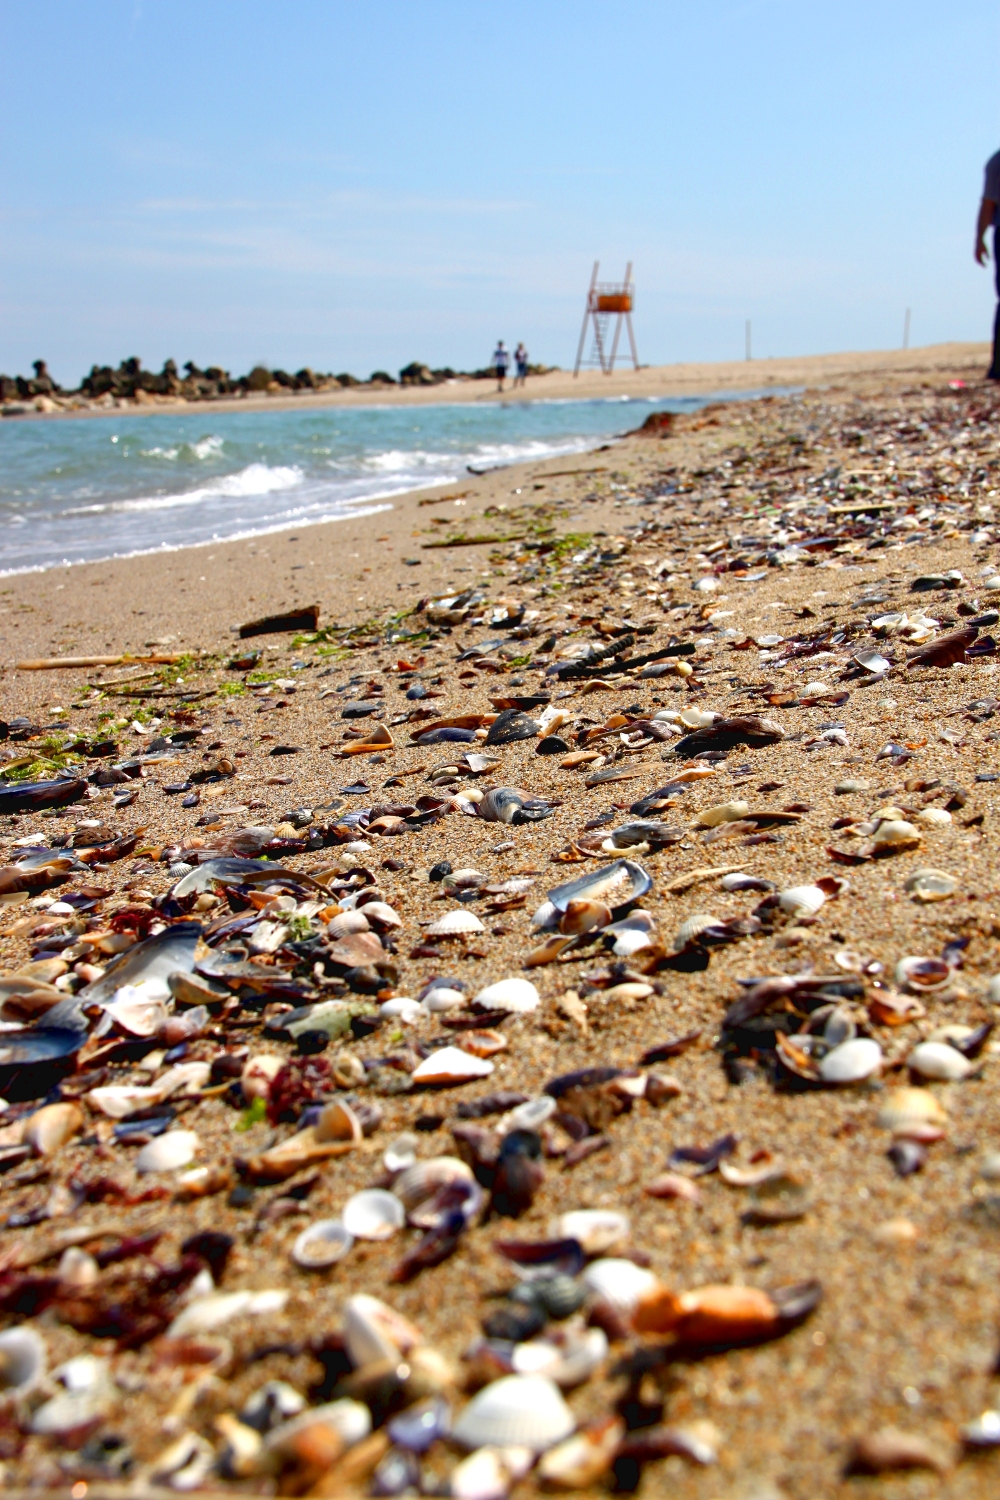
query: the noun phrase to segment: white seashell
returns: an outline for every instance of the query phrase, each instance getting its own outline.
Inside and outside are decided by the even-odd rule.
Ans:
[[[958,881],[946,872],[930,868],[916,870],[904,883],[904,889],[910,893],[914,899],[923,903],[928,903],[947,899],[957,889]]]
[[[560,917],[560,912],[551,901],[546,900],[534,913],[531,920],[533,928],[544,929],[556,926]]]
[[[518,1014],[532,1012],[538,1008],[540,1001],[538,990],[532,982],[516,977],[510,977],[494,983],[479,991],[474,997],[472,1003],[475,1008],[483,1010],[503,1010]]]
[[[175,1338],[210,1332],[239,1316],[264,1316],[280,1312],[286,1304],[289,1292],[278,1289],[256,1292],[244,1290],[229,1293],[215,1292],[197,1298],[184,1307],[167,1329],[167,1336]]]
[[[611,1210],[574,1210],[563,1214],[557,1220],[556,1238],[576,1239],[587,1254],[593,1256],[605,1255],[608,1251],[623,1244],[628,1240],[631,1230],[630,1220],[627,1215]]]
[[[425,1018],[427,1011],[421,1004],[409,997],[395,997],[379,1006],[381,1016],[391,1019],[397,1019],[405,1025],[411,1025],[421,1019]]]
[[[442,1187],[455,1182],[472,1183],[474,1173],[465,1162],[456,1157],[442,1156],[415,1162],[400,1173],[393,1184],[392,1192],[401,1202],[407,1213],[415,1210]]]
[[[451,891],[476,889],[486,883],[488,877],[481,872],[473,868],[463,868],[444,876],[441,883],[443,889]]]
[[[396,911],[387,903],[380,901],[373,901],[365,904],[363,911],[357,914],[364,916],[368,922],[380,927],[403,927],[403,921]]]
[[[492,1383],[479,1392],[460,1413],[453,1427],[452,1437],[459,1444],[472,1450],[487,1447],[528,1447],[534,1452],[543,1452],[569,1435],[575,1427],[575,1420],[558,1388],[551,1380],[539,1375],[510,1375]]]
[[[200,1145],[199,1137],[194,1131],[172,1130],[154,1138],[141,1149],[135,1163],[136,1171],[141,1174],[172,1171],[188,1165],[193,1159]]]
[[[707,575],[698,579],[692,586],[695,591],[704,593],[716,591],[720,586],[718,581],[713,575]]]
[[[876,651],[872,650],[863,650],[855,653],[853,660],[871,674],[881,675],[889,671],[892,664],[889,660]]]
[[[827,898],[823,890],[815,885],[804,885],[783,890],[779,896],[779,906],[784,912],[795,915],[815,915],[826,902]]]
[[[1000,976],[995,976],[990,981],[987,990],[987,997],[991,1003],[1000,1004]]]
[[[387,1172],[394,1174],[401,1174],[414,1165],[417,1159],[416,1154],[419,1143],[418,1137],[411,1132],[403,1132],[389,1143],[383,1154],[383,1164]]]
[[[926,807],[916,814],[917,821],[930,826],[944,826],[953,822],[952,816],[946,809],[935,807]]]
[[[343,1307],[343,1331],[348,1353],[355,1367],[391,1359],[394,1366],[422,1341],[420,1331],[405,1318],[379,1299],[367,1294],[357,1294],[348,1298]]]
[[[340,913],[331,920],[327,926],[327,934],[331,939],[336,940],[355,934],[370,931],[368,919],[361,910],[347,910]]]
[[[875,1040],[867,1038],[856,1038],[831,1049],[819,1062],[820,1075],[824,1082],[835,1084],[848,1084],[860,1082],[870,1077],[880,1069],[882,1062],[882,1049]]]
[[[296,1452],[296,1439],[310,1428],[327,1428],[340,1438],[345,1448],[350,1448],[368,1436],[371,1430],[371,1414],[369,1408],[361,1402],[346,1398],[308,1409],[270,1432],[264,1441],[269,1452],[293,1458]]]
[[[244,1065],[241,1076],[241,1089],[244,1099],[250,1104],[256,1097],[267,1099],[272,1081],[285,1063],[285,1059],[277,1054],[264,1053],[249,1056]]]
[[[491,1074],[494,1070],[494,1064],[489,1060],[476,1057],[455,1046],[448,1046],[433,1053],[421,1062],[411,1075],[412,1081],[419,1084],[448,1085],[462,1083]]]
[[[92,1286],[100,1277],[100,1268],[95,1258],[78,1246],[70,1246],[62,1253],[56,1273],[60,1281],[67,1286],[77,1287]]]
[[[650,1271],[629,1260],[616,1258],[603,1258],[592,1262],[585,1268],[581,1278],[588,1290],[597,1298],[610,1304],[623,1314],[628,1315],[633,1311],[641,1298],[651,1292],[658,1284],[656,1276]]]
[[[637,928],[632,930],[622,932],[616,937],[612,951],[616,956],[627,957],[647,946],[651,946],[653,939],[649,933]]]
[[[205,1487],[205,1483],[215,1463],[215,1454],[210,1444],[198,1434],[189,1431],[184,1433],[172,1443],[154,1460],[150,1470],[150,1478],[158,1484],[165,1481],[174,1489],[182,1491],[194,1491]]]
[[[62,1102],[45,1106],[31,1115],[25,1123],[23,1131],[23,1141],[41,1156],[49,1156],[54,1154],[84,1127],[84,1118],[82,1112],[77,1105],[71,1102]]]
[[[429,990],[420,1003],[424,1011],[432,1013],[445,1012],[460,1009],[468,1004],[468,998],[462,991],[446,986],[438,986]]]
[[[711,828],[718,826],[726,822],[738,821],[746,817],[750,810],[748,802],[736,800],[723,804],[719,804],[703,810],[698,814],[695,821],[698,826]]]
[[[907,1060],[911,1070],[926,1078],[947,1081],[958,1081],[965,1078],[973,1069],[973,1065],[960,1051],[944,1042],[934,1041],[924,1041],[916,1046]]]
[[[675,949],[679,951],[698,938],[700,934],[711,928],[719,926],[723,919],[707,913],[696,913],[686,919],[678,929],[674,939]]]
[[[897,984],[911,992],[919,994],[943,989],[952,982],[953,972],[949,965],[942,960],[933,958],[916,956],[908,956],[898,961],[895,970],[895,977]]]
[[[47,1360],[46,1346],[40,1335],[31,1327],[21,1326],[6,1329],[0,1335],[0,1389],[6,1392],[22,1395],[34,1388],[45,1376]]]
[[[500,1123],[505,1133],[515,1130],[536,1130],[557,1111],[557,1102],[552,1096],[542,1095],[530,1099],[510,1110],[502,1119]]]
[[[880,822],[873,835],[873,842],[876,847],[895,848],[913,847],[920,842],[921,836],[920,831],[910,822],[900,819],[889,819]]]
[[[339,1219],[315,1221],[301,1232],[294,1242],[291,1253],[292,1260],[302,1269],[311,1270],[325,1269],[342,1259],[353,1247],[353,1238]]]
[[[878,1127],[903,1135],[909,1127],[944,1126],[947,1122],[947,1114],[939,1100],[928,1090],[921,1088],[906,1087],[893,1090],[881,1105],[877,1118]]]
[[[505,1500],[511,1489],[513,1480],[508,1468],[501,1460],[501,1454],[493,1448],[485,1447],[473,1452],[452,1469],[448,1482],[448,1493],[452,1500]]]
[[[258,922],[246,932],[247,945],[251,953],[260,954],[272,954],[277,952],[287,940],[289,932],[288,926],[284,923],[265,919]]]
[[[405,1211],[399,1198],[394,1194],[383,1189],[374,1188],[357,1192],[348,1199],[342,1210],[343,1227],[352,1238],[378,1241],[390,1238],[405,1225]]]
[[[426,929],[427,936],[456,936],[464,934],[481,932],[485,930],[483,923],[474,913],[464,908],[458,908],[445,914]]]
[[[664,711],[656,716],[658,720],[662,717],[678,722],[686,728],[693,729],[707,727],[721,717],[718,712],[699,708],[688,708],[677,714],[670,711]]]
[[[541,1460],[538,1467],[538,1474],[545,1485],[562,1490],[591,1491],[607,1473],[614,1459],[616,1450],[625,1432],[625,1424],[620,1418],[611,1416],[572,1436],[549,1451]]]
[[[124,985],[119,988],[112,1001],[104,1006],[105,1012],[120,1029],[133,1036],[145,1038],[157,1035],[167,1020],[170,1008],[167,1003],[172,998],[164,980],[151,980],[132,985]]]

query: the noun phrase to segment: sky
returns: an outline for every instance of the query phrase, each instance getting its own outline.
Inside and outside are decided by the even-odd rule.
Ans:
[[[0,93],[6,130],[0,166],[0,372],[24,372],[41,356],[61,383],[74,386],[90,366],[134,355],[156,370],[166,357],[243,372],[254,365],[368,373],[417,361],[466,369],[484,366],[498,337],[526,343],[533,361],[572,366],[593,260],[610,280],[634,263],[636,339],[642,363],[743,358],[746,319],[751,319],[755,357],[899,347],[908,306],[913,345],[990,336],[994,274],[973,264],[973,233],[985,159],[1000,147],[1000,9],[993,0],[721,0],[597,3],[586,0],[363,0],[267,0],[105,0],[101,6],[0,0]]]

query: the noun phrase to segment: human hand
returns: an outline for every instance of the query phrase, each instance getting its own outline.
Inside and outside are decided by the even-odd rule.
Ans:
[[[986,265],[988,258],[988,251],[983,237],[980,237],[977,242],[974,253],[976,262],[981,266]]]

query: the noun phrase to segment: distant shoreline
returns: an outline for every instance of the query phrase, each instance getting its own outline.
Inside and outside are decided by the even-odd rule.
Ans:
[[[49,398],[28,398],[0,407],[5,421],[66,420],[97,417],[219,411],[229,412],[304,411],[341,407],[350,409],[447,404],[521,404],[541,400],[648,399],[764,391],[771,387],[831,385],[842,379],[925,381],[930,377],[952,375],[958,367],[969,384],[984,377],[990,350],[989,344],[954,342],[907,350],[875,351],[720,362],[701,362],[622,369],[609,376],[587,369],[575,379],[571,372],[558,370],[528,378],[528,385],[498,393],[493,382],[480,379],[455,379],[428,386],[385,386],[376,391],[370,386],[274,395],[224,396],[196,399],[153,397],[140,402],[125,397],[70,406],[57,405]],[[44,402],[42,409],[33,408],[33,402]]]

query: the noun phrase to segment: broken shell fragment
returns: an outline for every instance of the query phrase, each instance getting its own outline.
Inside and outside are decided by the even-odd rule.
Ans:
[[[565,913],[571,901],[584,900],[606,903],[614,911],[646,895],[652,887],[652,877],[638,864],[625,858],[557,887],[548,893],[548,902],[560,913]],[[541,913],[536,913],[536,921]]]
[[[751,1188],[749,1214],[753,1221],[763,1224],[778,1223],[802,1218],[810,1207],[811,1195],[808,1185],[800,1179],[788,1173],[773,1170]]]
[[[65,1102],[48,1105],[37,1111],[24,1123],[23,1140],[41,1157],[53,1155],[83,1129],[84,1119],[82,1112],[76,1104]]]
[[[642,1297],[650,1293],[658,1284],[654,1273],[629,1260],[616,1258],[603,1258],[591,1262],[585,1269],[581,1278],[588,1291],[595,1297],[607,1303],[624,1315],[630,1315]]]
[[[879,823],[872,836],[872,842],[875,852],[896,852],[915,847],[920,843],[921,837],[920,831],[911,823],[902,819],[889,819]]]
[[[553,1381],[541,1375],[527,1374],[507,1376],[488,1385],[472,1399],[459,1415],[454,1425],[452,1436],[457,1443],[468,1449],[522,1447],[537,1453],[545,1452],[570,1434],[577,1424],[560,1391]]]
[[[353,1246],[353,1238],[339,1219],[315,1221],[299,1234],[293,1244],[291,1255],[296,1265],[305,1270],[318,1270],[325,1269],[342,1259]]]
[[[45,1343],[39,1334],[30,1327],[22,1326],[7,1329],[0,1333],[0,1390],[17,1395],[25,1395],[45,1377],[47,1360]]]
[[[676,1173],[664,1173],[654,1179],[644,1187],[643,1191],[647,1196],[665,1199],[675,1199],[691,1202],[700,1201],[701,1191],[697,1183],[691,1179]]]
[[[727,1348],[756,1343],[778,1337],[801,1322],[813,1312],[821,1299],[820,1283],[813,1281],[780,1288],[772,1293],[748,1286],[710,1285],[676,1295],[660,1285],[637,1305],[632,1321],[635,1331],[672,1335],[678,1344],[694,1349]]]
[[[604,1255],[609,1251],[620,1246],[628,1240],[631,1229],[630,1221],[625,1214],[611,1210],[592,1209],[571,1211],[562,1215],[554,1227],[554,1237],[578,1240],[586,1254],[594,1256]]]
[[[136,1171],[141,1174],[173,1171],[190,1164],[199,1148],[199,1138],[195,1132],[184,1130],[172,1130],[154,1138],[141,1149],[135,1163]]]
[[[488,1059],[475,1057],[455,1046],[448,1046],[433,1053],[421,1062],[411,1075],[414,1084],[437,1086],[452,1086],[490,1075],[496,1066]]]
[[[405,1223],[405,1210],[398,1196],[383,1189],[374,1188],[360,1191],[349,1197],[341,1212],[342,1224],[348,1235],[354,1239],[381,1241],[392,1237]]]
[[[538,1466],[538,1476],[549,1486],[573,1490],[590,1488],[610,1469],[620,1442],[625,1433],[625,1423],[619,1416],[609,1416],[583,1429],[543,1454]]]
[[[606,927],[612,920],[611,910],[605,903],[584,899],[577,899],[569,902],[559,921],[559,930],[561,934],[578,935]]]
[[[731,802],[714,806],[704,810],[697,815],[696,821],[700,826],[710,828],[718,826],[725,822],[739,821],[747,817],[750,810],[749,804],[743,801],[731,801]]]
[[[922,903],[930,903],[946,899],[956,892],[958,881],[946,872],[930,868],[917,870],[908,877],[904,884],[904,889],[912,895],[913,899]]]

